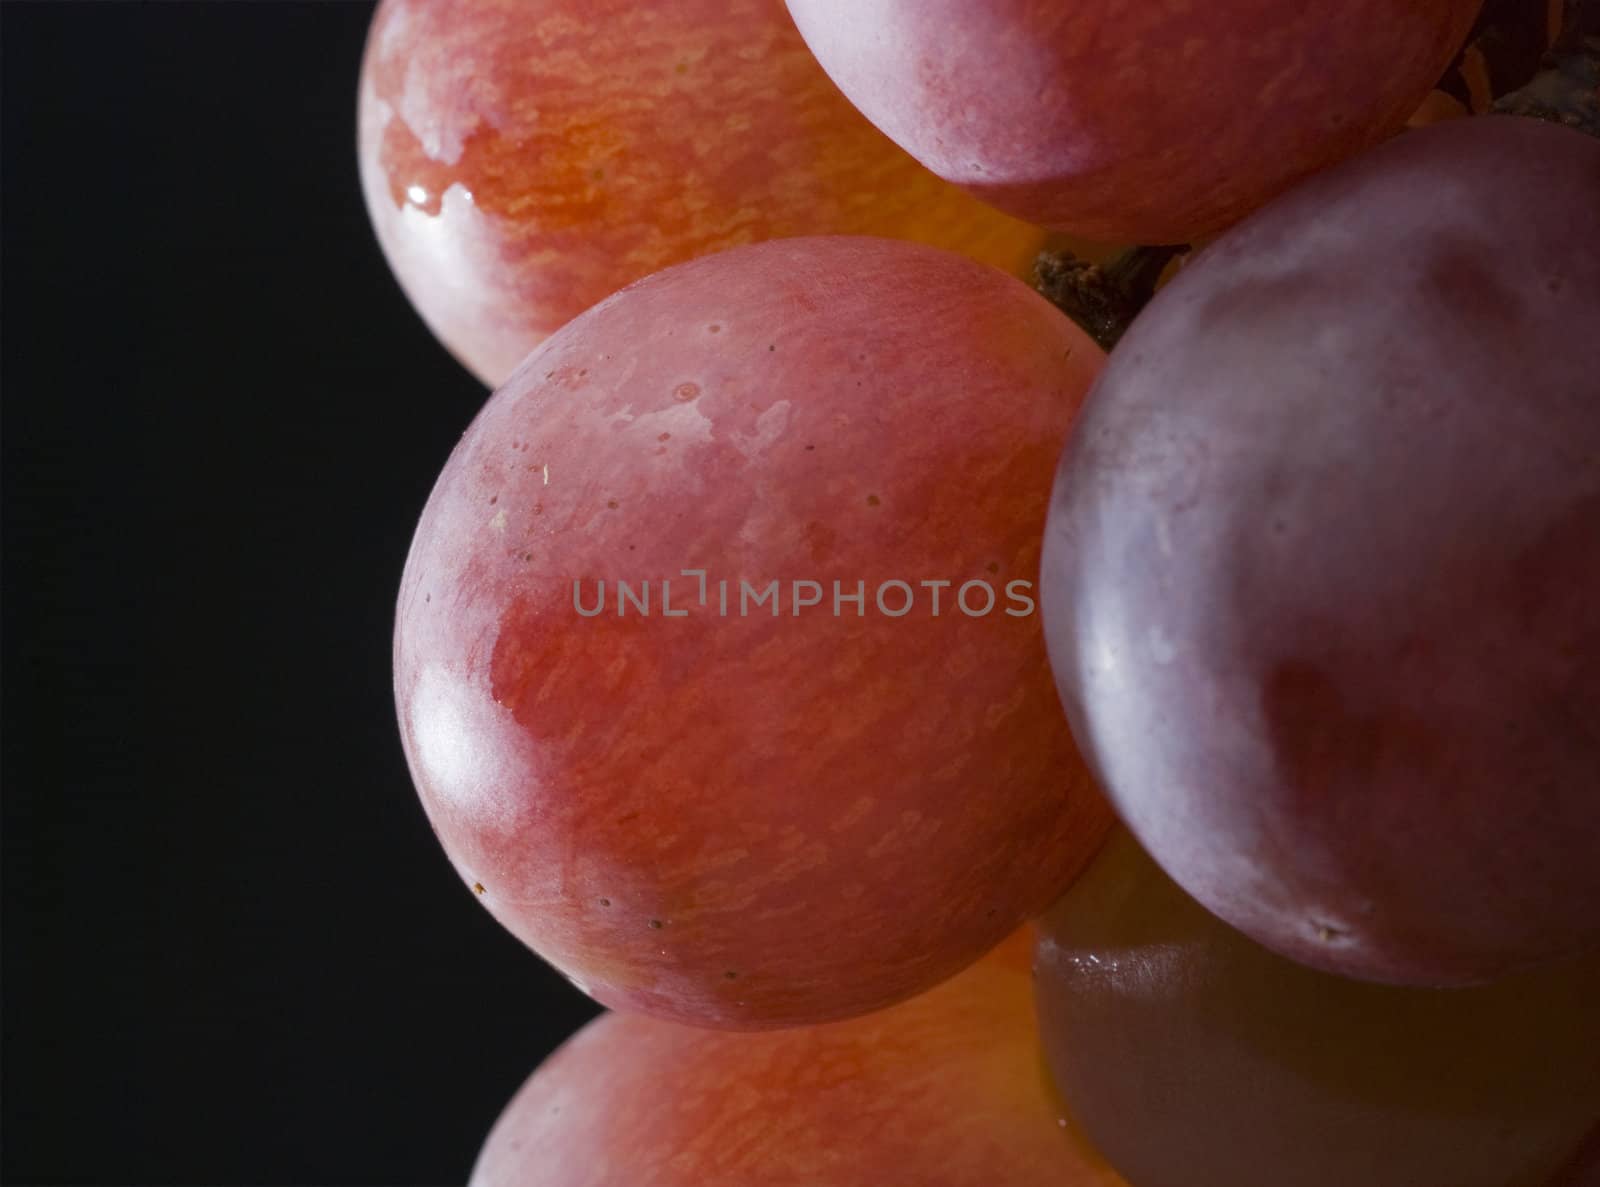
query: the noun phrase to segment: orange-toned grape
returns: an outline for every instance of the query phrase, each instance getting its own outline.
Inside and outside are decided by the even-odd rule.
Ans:
[[[570,318],[635,279],[694,256],[770,238],[817,234],[869,234],[912,239],[966,253],[1014,272],[1024,269],[1041,240],[1040,231],[998,214],[927,172],[873,128],[834,88],[803,44],[780,0],[383,0],[373,22],[360,86],[359,161],[372,224],[402,286],[433,331],[479,378],[496,387],[535,345]]]
[[[851,1022],[769,1034],[736,1036],[695,1030],[638,1016],[605,1015],[572,1039],[531,1077],[498,1120],[475,1166],[470,1187],[1097,1187],[1126,1187],[1063,1121],[1040,1066],[1028,975],[1026,938],[1020,938],[951,982],[900,1007]]]
[[[1600,1113],[1600,957],[1485,986],[1456,990],[1423,990],[1373,985],[1314,971],[1277,956],[1210,915],[1167,878],[1120,828],[1085,874],[1040,924],[1036,988],[1046,1051],[1060,1090],[1090,1138],[1136,1187],[1240,1187],[1247,1184],[1347,1187],[1539,1187],[1566,1161]]]
[[[1432,90],[1423,100],[1407,121],[1407,127],[1417,128],[1451,119],[1466,117],[1471,114],[1459,100],[1443,90]]]

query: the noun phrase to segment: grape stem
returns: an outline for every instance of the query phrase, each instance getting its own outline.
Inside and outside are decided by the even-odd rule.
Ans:
[[[1103,349],[1110,350],[1154,294],[1160,276],[1171,260],[1188,251],[1187,245],[1132,246],[1104,265],[1088,262],[1067,251],[1044,251],[1034,263],[1034,286],[1090,335]]]
[[[1491,109],[1497,113],[1527,116],[1559,123],[1600,138],[1600,0],[1565,0],[1561,33],[1541,61],[1540,70],[1530,82],[1498,99]]]

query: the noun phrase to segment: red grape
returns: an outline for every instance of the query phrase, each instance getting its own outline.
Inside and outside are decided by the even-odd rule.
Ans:
[[[1442,990],[1378,986],[1311,970],[1273,954],[1216,919],[1169,881],[1125,832],[1120,831],[1042,923],[1035,971],[1044,1047],[1059,1089],[1089,1138],[1136,1187],[1232,1187],[1254,1183],[1306,1187],[1538,1187],[1568,1158],[1600,1113],[1600,957],[1482,987]]]
[[[1044,551],[1041,601],[1054,669],[1079,741],[1124,818],[1169,874],[1211,909],[1267,946],[1318,968],[1407,985],[1470,983],[1600,943],[1600,197],[1600,142],[1525,118],[1477,117],[1411,131],[1358,160],[1319,176],[1219,239],[1157,296],[1120,344],[1073,434],[1058,476]]]
[[[559,1050],[526,1082],[494,1126],[473,1172],[469,1187],[855,1187],[900,1183],[933,1187],[1126,1187],[1066,1126],[1041,1074],[1024,944],[1012,944],[937,990],[868,1019],[761,1035],[721,1035],[638,1016],[603,1015]]]
[[[443,343],[490,386],[500,384],[535,344],[572,317],[627,283],[691,256],[789,234],[858,233],[902,237],[962,251],[1014,271],[1022,269],[1039,247],[1041,232],[999,214],[923,170],[850,107],[811,57],[778,0],[384,0],[374,17],[360,87],[360,169],[368,210],[386,255],[410,299]]]
[[[1086,777],[1053,691],[1038,621],[1020,602],[1034,576],[1051,471],[1069,422],[1104,356],[1078,329],[1018,280],[947,252],[889,240],[827,238],[771,242],[683,264],[624,290],[551,337],[488,404],[448,462],[419,525],[401,589],[394,660],[402,734],[425,808],[457,869],[501,922],[604,1002],[713,1026],[762,1027],[844,1017],[906,998],[964,967],[1058,895],[1103,836],[1110,814]]]
[[[788,0],[797,25],[826,70],[869,119],[933,171],[1021,218],[1092,237],[1153,243],[1181,242],[1228,225],[1297,179],[1379,141],[1403,125],[1455,54],[1478,8],[1478,0],[1346,0],[1339,4],[1287,4],[1279,0],[1217,0],[1204,4],[1108,4],[1098,0],[1045,4],[1024,0]]]

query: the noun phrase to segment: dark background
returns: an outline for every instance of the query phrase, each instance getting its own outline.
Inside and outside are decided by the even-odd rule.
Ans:
[[[489,918],[455,879],[427,826],[403,764],[388,686],[392,605],[410,533],[436,472],[486,394],[432,339],[393,284],[367,225],[354,173],[354,98],[369,3],[6,3],[0,4],[3,147],[3,697],[3,1179],[10,1184],[414,1184],[463,1182],[481,1139],[518,1082],[594,1008]]]

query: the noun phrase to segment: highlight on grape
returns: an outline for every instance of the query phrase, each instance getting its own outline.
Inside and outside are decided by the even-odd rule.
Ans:
[[[852,583],[835,579],[828,583],[812,579],[770,580],[764,584],[722,578],[711,583],[705,569],[682,569],[679,576],[697,578],[698,588],[687,602],[672,603],[671,578],[660,578],[654,600],[651,579],[611,581],[615,601],[608,603],[606,579],[592,579],[593,589],[586,594],[584,578],[573,579],[573,609],[584,618],[599,617],[613,604],[615,616],[689,617],[696,606],[719,617],[749,617],[752,612],[780,616],[786,603],[791,618],[813,611],[843,618],[852,606],[857,617],[866,617],[869,607],[887,618],[904,618],[925,601],[932,617],[953,616],[951,606],[968,618],[983,618],[1001,608],[1001,593],[988,581],[977,577],[958,584],[949,579],[881,580],[872,589],[864,578]],[[1034,614],[1033,581],[1016,578],[1003,584],[1004,615],[1024,619]],[[954,587],[954,597],[945,596]]]

